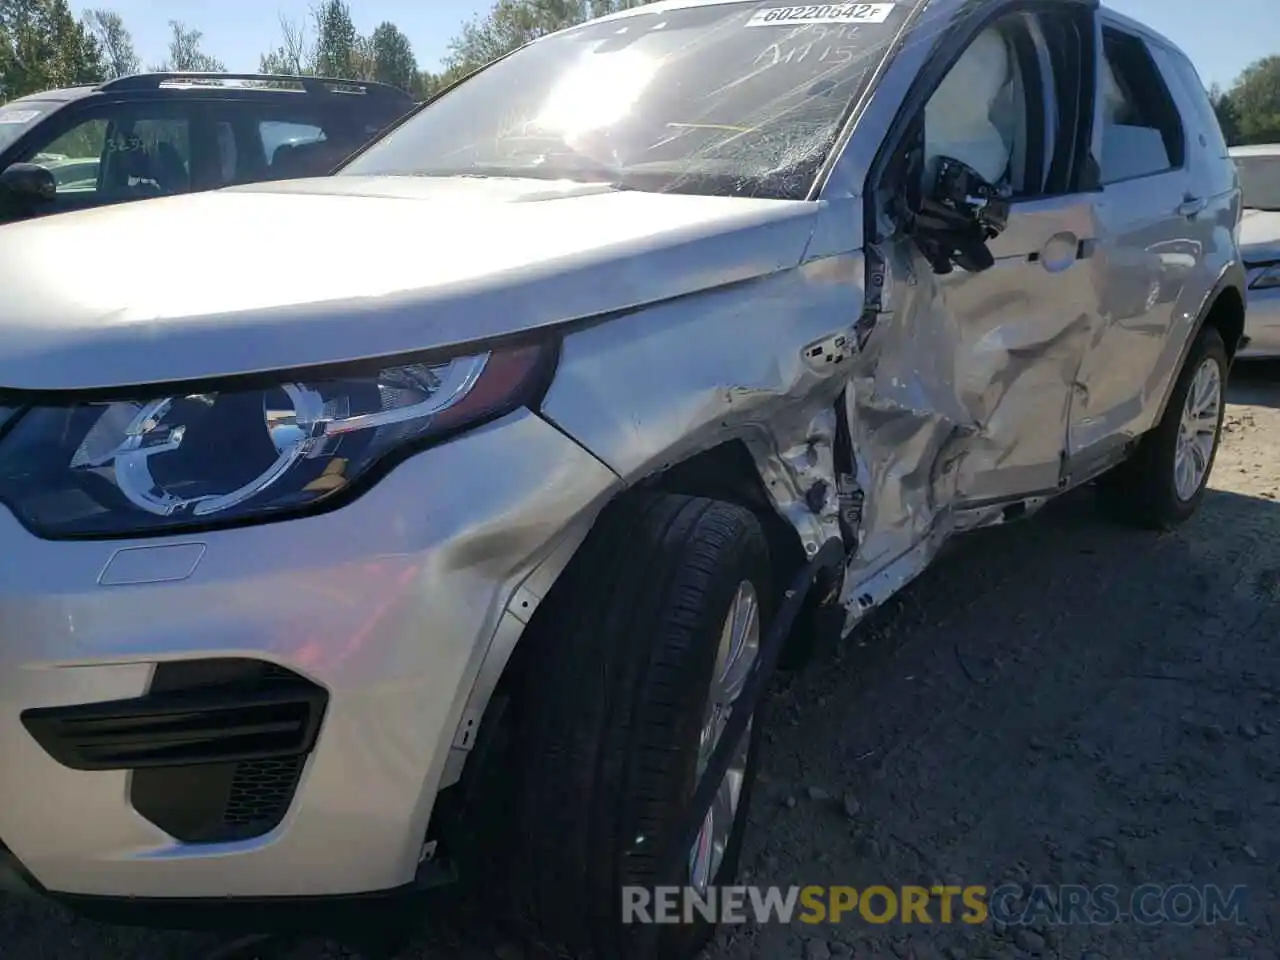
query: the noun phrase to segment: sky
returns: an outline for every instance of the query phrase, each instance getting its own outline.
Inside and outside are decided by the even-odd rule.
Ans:
[[[260,53],[278,46],[280,14],[302,21],[310,4],[307,0],[237,0],[164,0],[69,0],[77,14],[90,7],[106,7],[119,13],[132,33],[144,66],[160,62],[165,57],[169,19],[177,19],[204,32],[203,50],[223,60],[232,71],[256,71]],[[1280,16],[1276,15],[1277,0],[1106,0],[1109,6],[1152,26],[1188,51],[1206,82],[1229,86],[1243,68],[1260,57],[1280,53]],[[410,38],[422,69],[435,69],[461,24],[492,6],[492,0],[349,0],[357,28],[366,34],[384,20],[393,22]]]

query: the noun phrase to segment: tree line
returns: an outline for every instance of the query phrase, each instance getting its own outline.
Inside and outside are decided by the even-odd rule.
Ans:
[[[383,22],[366,36],[357,31],[347,0],[319,0],[302,19],[280,16],[280,34],[274,46],[261,55],[257,72],[296,75],[314,75],[389,83],[424,100],[484,64],[537,37],[597,16],[640,5],[649,0],[498,0],[489,12],[463,24],[448,46],[445,60],[438,70],[421,70],[408,37],[392,22]],[[108,9],[90,9],[77,21],[65,0],[0,0],[0,102],[48,89],[98,82],[147,70],[186,71],[227,71],[224,62],[202,49],[203,32],[180,21],[169,21],[168,55],[163,62],[144,65],[136,53],[132,38],[120,15]]]
[[[356,30],[347,0],[322,0],[303,20],[280,17],[280,43],[260,58],[259,72],[322,76],[379,81],[404,89],[420,99],[426,99],[480,67],[538,37],[593,18],[644,4],[652,0],[498,0],[488,12],[462,24],[459,34],[451,40],[439,71],[420,69],[408,37],[393,23],[384,21],[365,37]]]
[[[1228,91],[1214,86],[1210,91],[1210,97],[1222,128],[1230,144],[1280,143],[1280,55],[1273,55],[1258,60],[1246,68]]]
[[[425,100],[472,71],[539,36],[620,9],[641,5],[649,0],[497,0],[489,11],[462,25],[438,70],[421,69],[407,36],[393,22],[382,22],[367,36],[356,29],[348,0],[320,0],[300,20],[280,16],[280,34],[273,48],[261,54],[257,72],[296,75],[315,75],[389,83]],[[0,0],[0,102],[46,89],[96,82],[144,70],[122,18],[110,9],[93,9],[77,20],[65,0]],[[1280,142],[1280,57],[1266,57],[1248,66],[1229,89],[1211,88],[1210,96],[1229,143]],[[226,71],[225,63],[202,50],[202,32],[179,21],[169,21],[168,55],[162,63],[146,65],[151,70]]]

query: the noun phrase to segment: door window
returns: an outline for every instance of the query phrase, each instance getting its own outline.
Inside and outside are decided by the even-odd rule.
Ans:
[[[1102,140],[1101,177],[1104,184],[1156,175],[1184,167],[1186,153],[1183,127],[1175,102],[1144,40],[1108,27],[1104,32],[1104,55],[1100,62]]]
[[[988,183],[1002,188],[1017,203],[1076,193],[1079,167],[1087,156],[1088,123],[1077,106],[1086,78],[1081,70],[1082,33],[1092,22],[1077,12],[1053,11],[1044,13],[1018,13],[997,20],[973,36],[925,99],[889,138],[893,151],[883,155],[872,172],[880,208],[902,224],[936,192],[938,172],[943,158],[961,162]],[[907,211],[901,221],[897,211]]]
[[[1209,98],[1206,87],[1191,61],[1183,53],[1161,47],[1156,47],[1151,51],[1162,67],[1163,74],[1182,86],[1185,101],[1195,111],[1194,124],[1202,136],[1204,145],[1212,157],[1223,158],[1229,157],[1229,150],[1216,113]]]
[[[120,105],[83,120],[31,151],[30,161],[44,166],[52,172],[58,185],[58,197],[109,200],[135,199],[184,192],[191,189],[189,124],[188,119],[131,105]]]
[[[131,188],[154,189],[157,194],[170,194],[189,191],[191,187],[191,156],[189,124],[183,119],[145,119],[126,120],[115,127],[111,141],[127,165],[126,185]]]
[[[75,194],[94,194],[98,189],[98,174],[107,136],[107,120],[99,118],[80,123],[37,150],[31,161],[44,167],[54,174],[58,195]]]
[[[1074,193],[1076,158],[1084,150],[1078,104],[1083,78],[1079,67],[1082,47],[1079,19],[1075,14],[1043,13],[1017,15],[1001,19],[978,34],[941,81],[925,105],[923,176],[925,191],[932,185],[939,157],[949,157],[967,164],[989,182],[1008,187],[1014,200]]]
[[[279,148],[283,146],[294,146],[326,141],[326,134],[322,128],[313,124],[278,120],[263,120],[258,125],[266,161],[269,166],[273,164]]]
[[[984,30],[961,55],[929,100],[925,109],[925,146],[924,169],[926,186],[933,182],[939,160],[945,157],[965,163],[990,183],[1023,186],[1027,140],[1028,95],[1022,74],[1007,34],[997,26]]]

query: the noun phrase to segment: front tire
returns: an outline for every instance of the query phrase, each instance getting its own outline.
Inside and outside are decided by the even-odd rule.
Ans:
[[[1229,360],[1219,332],[1211,327],[1203,327],[1191,347],[1159,425],[1143,437],[1132,458],[1099,480],[1099,493],[1105,510],[1118,520],[1150,529],[1169,530],[1192,517],[1204,496],[1220,442]]]
[[[622,922],[622,887],[655,885],[660,851],[685,817],[703,765],[758,651],[763,626],[772,612],[772,587],[766,539],[757,517],[741,507],[713,500],[666,494],[631,494],[609,506],[538,614],[516,720],[515,846],[512,873],[514,901],[532,939],[558,953],[583,958],[679,958],[693,955],[714,933],[708,922],[663,927],[657,945],[643,936],[639,926]],[[713,805],[721,820],[706,827],[691,851],[684,883],[727,884],[735,877],[762,726],[756,716]]]

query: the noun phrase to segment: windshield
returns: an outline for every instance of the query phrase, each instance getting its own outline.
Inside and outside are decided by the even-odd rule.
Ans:
[[[1237,157],[1235,161],[1237,166],[1243,192],[1244,207],[1272,211],[1280,211],[1280,154],[1270,156],[1253,156]]]
[[[43,116],[54,104],[27,101],[0,106],[0,150],[4,149],[14,142]]]
[[[637,190],[801,199],[806,196],[839,131],[841,123],[908,14],[912,2],[794,6],[738,0],[709,4],[675,0],[641,8],[641,12],[594,21],[529,44],[443,95],[344,168],[340,175],[496,176],[607,182]]]

